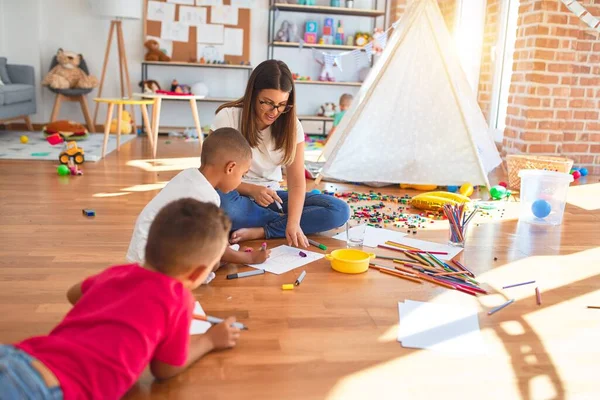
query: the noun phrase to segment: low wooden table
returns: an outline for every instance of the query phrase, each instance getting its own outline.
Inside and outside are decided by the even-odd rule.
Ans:
[[[152,128],[149,121],[147,106],[155,103],[151,100],[141,100],[118,98],[96,98],[93,100],[99,103],[107,103],[108,105],[104,130],[104,139],[102,151],[102,158],[105,157],[108,140],[110,133],[110,129],[114,106],[118,105],[117,118],[117,152],[119,151],[120,145],[120,139],[123,109],[125,105],[140,105],[145,129],[147,130],[154,157],[156,156],[156,151],[157,143],[153,134]]]
[[[200,144],[202,144],[202,131],[197,108],[197,101],[205,98],[207,96],[185,95],[174,95],[156,94],[134,93],[134,96],[146,99],[154,99],[154,106],[152,114],[152,131],[155,136],[153,141],[157,143],[159,129],[161,105],[163,100],[176,100],[183,101],[187,100],[189,102]],[[156,149],[154,155],[156,158]]]

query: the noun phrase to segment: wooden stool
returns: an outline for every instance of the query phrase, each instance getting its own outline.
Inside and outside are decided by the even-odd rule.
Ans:
[[[118,105],[117,118],[117,152],[119,151],[120,145],[120,140],[122,117],[123,109],[125,105],[130,105],[132,106],[139,105],[141,110],[145,129],[149,139],[153,155],[156,154],[156,143],[153,135],[148,113],[147,106],[154,104],[154,100],[140,100],[116,98],[97,98],[93,99],[98,103],[107,103],[108,107],[104,129],[104,139],[102,153],[102,158],[105,157],[108,140],[110,133],[110,129],[114,106]]]

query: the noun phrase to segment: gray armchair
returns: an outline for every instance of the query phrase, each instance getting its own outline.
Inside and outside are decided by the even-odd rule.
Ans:
[[[0,123],[7,123],[16,120],[23,119],[30,131],[34,130],[28,115],[34,114],[36,110],[35,81],[33,66],[8,64],[6,58],[0,56],[0,80],[3,82],[0,85]]]

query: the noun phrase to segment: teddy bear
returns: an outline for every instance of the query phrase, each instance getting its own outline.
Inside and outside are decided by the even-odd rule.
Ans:
[[[145,56],[145,61],[162,61],[166,62],[171,61],[171,58],[161,51],[159,43],[153,39],[148,39],[144,44],[144,45],[148,51]]]
[[[161,90],[161,88],[157,81],[153,80],[147,80],[143,81],[140,81],[139,85],[142,90],[144,94],[153,94],[157,92],[159,90]]]
[[[337,106],[334,103],[328,102],[320,106],[317,116],[333,117],[337,110]]]
[[[122,120],[121,127],[121,134],[129,134],[133,131],[132,124],[132,120],[131,116],[128,111],[124,110],[123,109],[122,115],[121,122]],[[118,122],[116,118],[111,121],[110,129],[110,133],[115,133],[117,132],[117,128]]]
[[[47,74],[41,84],[56,89],[68,89],[73,88],[90,89],[98,86],[98,82],[97,78],[91,75],[87,75],[79,66],[83,60],[83,55],[68,51],[64,51],[61,47],[56,54],[57,65]]]

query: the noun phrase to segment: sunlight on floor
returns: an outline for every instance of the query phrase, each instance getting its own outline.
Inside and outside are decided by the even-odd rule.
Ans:
[[[168,182],[169,181],[163,181],[159,182],[150,184],[142,184],[120,189],[120,190],[124,191],[135,192],[143,192],[148,191],[159,190],[165,187]]]
[[[119,192],[115,193],[97,193],[92,196],[93,197],[101,198],[112,197],[116,197],[128,195],[131,193],[129,192]]]
[[[144,170],[150,172],[178,171],[190,168],[198,168],[200,165],[200,157],[182,157],[180,158],[154,159],[142,160],[134,160],[128,161],[126,165]]]
[[[590,184],[570,187],[567,196],[567,203],[584,209],[590,211],[596,210],[600,209],[600,183],[593,184]]]

